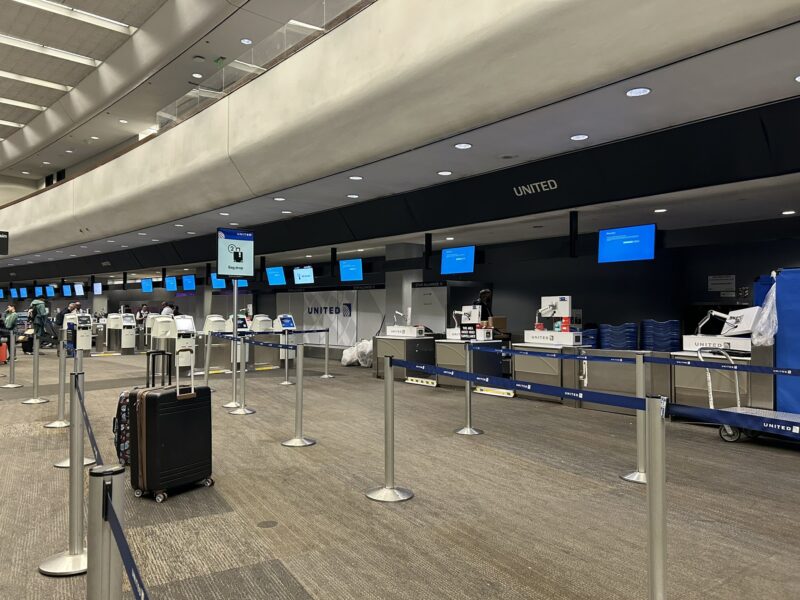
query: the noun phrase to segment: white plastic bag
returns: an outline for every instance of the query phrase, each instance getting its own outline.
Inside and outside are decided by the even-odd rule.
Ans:
[[[766,295],[763,303],[754,321],[751,337],[753,346],[770,346],[774,345],[774,339],[778,329],[778,324],[776,300],[776,283],[774,283]]]
[[[371,368],[373,364],[373,344],[371,340],[363,340],[356,345],[356,350],[358,362],[362,367]]]
[[[342,366],[354,366],[360,364],[357,356],[356,345],[345,349],[342,354],[341,362]]]

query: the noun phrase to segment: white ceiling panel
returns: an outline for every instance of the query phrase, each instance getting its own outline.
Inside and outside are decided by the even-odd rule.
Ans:
[[[164,4],[166,0],[54,0],[59,3],[100,16],[133,26],[139,27],[159,8]]]
[[[27,102],[39,105],[50,106],[62,96],[65,92],[58,90],[16,81],[12,79],[0,77],[0,97]]]
[[[0,44],[0,69],[11,72],[52,82],[74,86],[91,72],[94,68],[79,63],[63,60],[14,47]]]
[[[18,123],[26,123],[38,114],[40,112],[24,108],[22,108],[0,103],[0,119]]]

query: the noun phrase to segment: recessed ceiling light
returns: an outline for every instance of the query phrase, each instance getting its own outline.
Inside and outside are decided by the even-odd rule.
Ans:
[[[39,254],[35,254],[35,257],[41,257],[41,255]]]
[[[115,243],[115,240],[107,240],[108,243]]]
[[[123,124],[127,124],[128,122],[127,120],[123,119],[119,119],[119,123]]]
[[[186,233],[189,235],[194,235],[197,233],[193,231],[187,231]]]
[[[94,253],[99,253],[102,251],[98,250],[94,250]],[[48,259],[51,260],[53,259]]]
[[[182,224],[174,224],[174,226],[180,228],[184,227],[184,225]]]
[[[64,153],[72,154],[74,151],[70,149],[68,149],[64,151],[66,152]]]
[[[651,89],[646,87],[639,87],[630,89],[625,93],[629,97],[638,97],[647,95],[651,93]]]
[[[305,254],[305,258],[312,258],[312,255],[311,254],[307,254],[306,256]]]
[[[148,235],[147,232],[140,232],[136,235],[142,236],[146,236]]]
[[[353,199],[357,199],[360,197],[356,194],[348,194],[348,196],[346,197]]]
[[[189,271],[189,269],[188,268],[184,268],[183,271]]]
[[[236,222],[230,222],[229,225],[232,226],[237,226],[240,224]]]
[[[50,261],[54,260],[52,257],[50,258],[48,258],[46,259]]]
[[[448,176],[452,175],[452,172],[450,171],[440,171],[439,170],[438,175],[443,176]]]
[[[89,248],[88,247],[88,246],[83,245],[81,246],[80,247],[80,248],[85,249]]]
[[[22,128],[26,125],[23,123],[21,123],[0,119],[0,125],[2,125],[10,127]]]
[[[0,104],[3,104],[16,107],[39,111],[43,111],[47,109],[47,107],[42,105],[33,104],[3,97],[0,97]]]
[[[350,176],[349,179],[353,181],[359,181],[363,180],[363,177],[354,175],[355,176]]]
[[[586,140],[590,137],[589,136],[585,134],[575,134],[577,135],[573,135],[569,138],[573,141],[582,141]]]
[[[292,214],[292,211],[286,210],[281,211],[282,214]]]
[[[782,215],[787,216],[793,215],[797,213],[796,212],[795,210],[787,210],[782,212]]]
[[[91,67],[97,67],[103,62],[93,58],[52,47],[3,34],[0,34],[0,44],[14,47],[44,55],[85,65]]]
[[[78,255],[74,254],[70,254],[70,257],[75,257]]]
[[[458,143],[454,145],[455,148],[461,150],[467,150],[471,148],[472,148],[472,144],[468,143]]]
[[[123,248],[127,248],[130,246],[126,245],[122,245],[119,247]]]
[[[220,212],[219,215],[222,216],[230,216],[230,213],[226,212]]]
[[[151,242],[158,242],[161,240],[155,239],[151,239]]]
[[[358,250],[357,248],[357,252],[363,252],[364,250],[363,248],[359,248]]]
[[[52,164],[48,161],[42,161],[42,164],[45,165],[49,165]]]
[[[14,73],[5,71],[0,71],[0,78],[9,79],[43,87],[54,89],[65,92],[68,92],[72,90],[71,86],[61,84],[47,81]]]
[[[454,237],[445,237],[446,241],[453,241],[454,239]]]
[[[198,79],[202,79],[203,75],[199,73],[193,73],[192,76],[193,78]]]
[[[94,140],[98,140],[101,139],[97,136],[93,136],[95,135],[91,136],[90,135],[90,139]]]
[[[243,38],[239,41],[244,45],[251,45],[253,44],[253,40],[249,38]]]
[[[664,208],[660,209],[656,209],[655,208],[654,213],[660,214],[661,213],[666,213],[667,211],[667,209],[663,209]]]
[[[63,253],[63,251],[61,250],[57,250],[54,252],[59,253]]]
[[[21,174],[25,175],[29,175],[31,173],[28,171],[22,171]]]
[[[795,81],[799,83],[800,83],[800,76],[799,74],[796,78],[795,76]]]
[[[282,197],[276,197],[275,196],[274,201],[279,202],[284,202],[286,199]]]

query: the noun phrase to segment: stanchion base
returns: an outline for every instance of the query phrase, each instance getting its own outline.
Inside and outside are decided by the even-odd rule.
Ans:
[[[228,412],[228,414],[235,415],[248,415],[253,414],[257,411],[246,407],[240,407],[236,404],[237,408]]]
[[[470,427],[464,427],[456,430],[455,429],[455,433],[461,435],[479,435],[484,434],[484,431],[482,430]]]
[[[58,420],[54,421],[44,425],[45,428],[64,428],[69,427],[70,423],[66,420]]]
[[[238,408],[239,406],[238,402],[232,401],[222,405],[223,408]]]
[[[294,382],[293,382],[286,380],[287,381],[280,382],[280,385],[288,386],[295,385]]]
[[[76,555],[70,555],[68,550],[50,557],[40,564],[38,568],[41,573],[48,576],[71,576],[86,573],[87,569],[87,552],[85,547],[81,553]]]
[[[381,502],[399,502],[408,500],[414,497],[413,491],[407,489],[394,487],[395,488],[379,487],[368,491],[365,495],[371,500]]]
[[[635,471],[625,475],[621,475],[620,478],[626,481],[639,484],[646,484],[647,480],[646,473],[637,471]]]
[[[57,468],[70,468],[70,459],[68,458],[53,464],[53,466]],[[89,466],[95,464],[94,458],[84,457],[83,462],[85,466]]]
[[[23,387],[23,384],[11,383],[0,386],[0,388],[5,389],[14,389]]]
[[[319,378],[328,379],[334,378],[334,375],[330,374],[324,374]]]
[[[304,437],[300,438],[293,438],[285,441],[281,443],[282,446],[291,447],[305,447],[315,445],[316,441],[309,438]]]
[[[20,402],[23,404],[30,405],[41,404],[49,402],[49,400],[44,398],[33,398]]]

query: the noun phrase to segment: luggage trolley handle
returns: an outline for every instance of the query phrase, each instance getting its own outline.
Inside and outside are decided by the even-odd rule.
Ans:
[[[190,391],[186,394],[181,394],[180,379],[180,365],[176,369],[176,387],[177,399],[181,400],[184,399],[190,399],[196,397],[195,391],[193,359],[189,369],[190,373]],[[193,358],[194,350],[190,348],[185,348],[176,351],[176,364],[179,364],[179,357],[180,353],[189,352]]]
[[[162,384],[165,369],[169,386],[172,382],[172,354],[162,350],[152,350],[147,352],[147,360],[146,385],[150,387],[156,387],[156,357],[160,356],[165,357],[166,366],[162,370]],[[162,367],[164,367],[164,363],[162,361]]]

